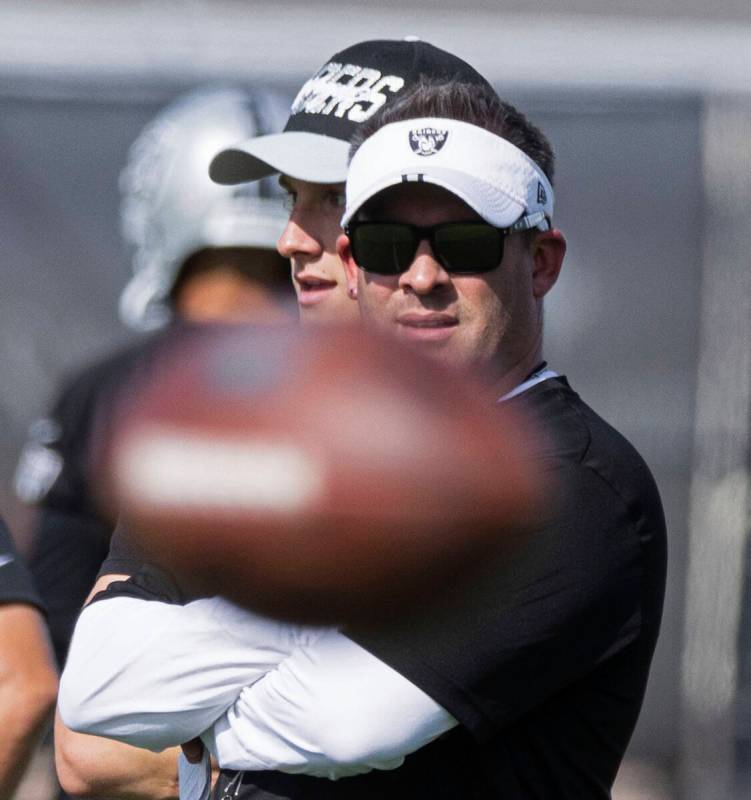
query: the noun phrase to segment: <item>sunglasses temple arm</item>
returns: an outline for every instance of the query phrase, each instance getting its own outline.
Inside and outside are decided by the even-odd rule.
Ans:
[[[517,222],[510,226],[508,230],[514,232],[528,230],[537,227],[544,231],[551,230],[551,225],[549,219],[544,211],[539,211],[520,218]]]

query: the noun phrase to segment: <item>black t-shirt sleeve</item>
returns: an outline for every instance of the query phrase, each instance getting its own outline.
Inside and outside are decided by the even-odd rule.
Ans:
[[[115,597],[129,597],[143,600],[182,605],[190,599],[185,596],[177,583],[169,573],[153,565],[143,563],[127,580],[115,581],[111,582],[105,589],[99,592],[91,599],[90,603],[98,602]]]
[[[31,577],[27,569],[20,559],[11,536],[5,524],[0,519],[0,603],[26,603],[34,606],[43,611],[44,607],[38,593],[33,585]]]
[[[97,577],[109,574],[118,574],[133,575],[139,571],[148,561],[134,542],[128,531],[127,527],[120,521],[117,525],[111,539],[109,553],[102,563]]]

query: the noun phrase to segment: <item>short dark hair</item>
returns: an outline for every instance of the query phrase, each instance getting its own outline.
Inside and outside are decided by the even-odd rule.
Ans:
[[[351,141],[350,160],[365,140],[382,127],[394,122],[423,117],[432,117],[452,119],[479,126],[514,144],[535,162],[545,174],[552,185],[554,177],[554,154],[548,138],[511,104],[500,99],[494,90],[489,86],[454,81],[438,80],[423,76],[415,85],[393,103],[359,126]]]

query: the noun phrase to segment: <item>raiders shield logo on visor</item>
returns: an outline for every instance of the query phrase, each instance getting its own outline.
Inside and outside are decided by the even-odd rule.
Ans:
[[[421,156],[431,156],[443,148],[448,136],[448,131],[429,127],[411,130],[409,136],[410,146],[415,153]]]

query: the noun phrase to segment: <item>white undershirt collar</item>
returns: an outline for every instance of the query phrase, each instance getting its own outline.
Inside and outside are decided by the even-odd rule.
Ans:
[[[541,382],[554,377],[558,377],[558,373],[546,367],[542,367],[541,369],[534,373],[523,382],[510,391],[499,397],[497,402],[503,402],[519,395]]]

